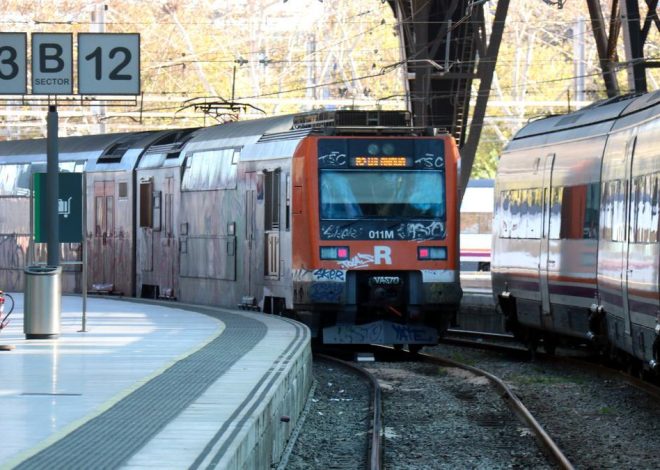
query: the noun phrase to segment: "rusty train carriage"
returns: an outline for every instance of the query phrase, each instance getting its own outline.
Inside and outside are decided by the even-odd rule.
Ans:
[[[458,307],[461,295],[458,273],[457,149],[451,136],[425,135],[426,130],[410,129],[408,113],[336,111],[269,118],[198,129],[61,139],[61,161],[78,157],[86,173],[87,215],[86,240],[88,248],[89,289],[103,292],[254,309],[276,314],[295,314],[329,343],[366,342],[423,344],[435,342]],[[4,288],[20,289],[25,255],[12,258],[29,237],[29,189],[19,187],[17,175],[2,188],[3,213],[21,212],[21,216],[0,221],[5,234],[1,274]],[[0,144],[0,162],[44,163],[45,140]],[[66,285],[66,291],[80,291],[79,273]],[[83,141],[86,154],[73,149]],[[73,256],[80,260],[80,247],[74,247]]]

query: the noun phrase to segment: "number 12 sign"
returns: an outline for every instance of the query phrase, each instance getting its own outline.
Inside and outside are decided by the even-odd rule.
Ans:
[[[78,94],[128,95],[138,95],[140,91],[140,75],[139,34],[85,33],[78,33]]]

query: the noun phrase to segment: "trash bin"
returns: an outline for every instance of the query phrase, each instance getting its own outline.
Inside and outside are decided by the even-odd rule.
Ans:
[[[50,339],[58,337],[60,330],[61,304],[61,282],[62,268],[58,266],[27,266],[25,270],[24,325],[24,333],[27,339]]]

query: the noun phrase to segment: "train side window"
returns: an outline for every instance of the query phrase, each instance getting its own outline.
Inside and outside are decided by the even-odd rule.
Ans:
[[[106,196],[106,226],[107,224],[106,231],[109,236],[114,236],[114,196]]]
[[[628,191],[628,182],[626,181],[616,180],[618,181],[613,182],[613,190],[611,194],[613,210],[612,211],[612,241],[625,241],[625,228],[626,223],[625,218],[625,202],[627,198],[626,195]]]
[[[604,240],[611,240],[613,235],[612,229],[613,209],[613,192],[615,188],[614,182],[605,182],[602,186],[602,192],[600,210],[600,223],[602,230],[601,238]]]
[[[149,180],[149,182],[140,182],[140,227],[144,227],[151,228],[153,225],[153,207],[152,188],[152,184]]]
[[[569,186],[563,188],[561,215],[561,220],[560,239],[596,239],[598,235],[599,193],[599,188],[598,184],[587,184],[589,185]]]
[[[559,187],[554,187],[551,191],[549,226],[549,239],[560,239],[562,199],[563,193],[563,188]]]
[[[105,228],[104,217],[105,215],[103,203],[103,196],[96,196],[95,201],[95,236],[101,236]]]
[[[600,209],[600,187],[599,183],[593,183],[588,185],[587,186],[587,196],[585,212],[585,222],[583,228],[583,238],[588,239],[598,239],[598,233]]]
[[[500,234],[501,238],[510,238],[511,215],[510,208],[510,191],[502,191],[500,194],[501,207],[500,208],[500,217],[501,223]]]
[[[285,228],[287,231],[290,230],[290,225],[291,203],[291,177],[288,173],[286,176],[286,192],[285,196],[286,200],[285,209]]]
[[[649,175],[645,175],[635,179],[633,183],[633,191],[634,197],[631,209],[631,235],[635,243],[654,243],[657,241],[658,225],[658,197],[657,176]]]
[[[526,208],[524,216],[527,222],[526,233],[526,238],[531,239],[540,239],[541,235],[542,213],[541,208],[541,188],[529,189],[525,191],[525,195],[526,201],[525,206]]]
[[[280,226],[280,170],[278,169],[274,171],[264,171],[265,180],[264,182],[265,200],[265,230],[279,230]]]
[[[631,242],[643,242],[644,214],[644,177],[638,177],[631,181],[632,189],[630,211],[630,223],[629,232]]]

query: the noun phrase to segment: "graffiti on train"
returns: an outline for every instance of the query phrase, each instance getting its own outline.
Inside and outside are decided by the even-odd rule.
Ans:
[[[344,286],[342,284],[331,282],[319,282],[311,285],[309,291],[309,297],[313,302],[332,303],[339,303],[342,295]]]

